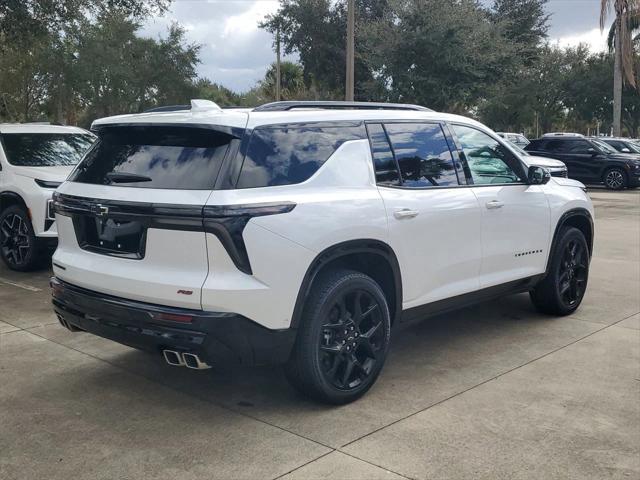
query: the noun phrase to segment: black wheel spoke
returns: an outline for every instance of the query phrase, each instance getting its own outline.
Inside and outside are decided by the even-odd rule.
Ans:
[[[355,362],[352,355],[350,357],[346,359],[346,364],[342,378],[341,384],[342,382],[343,387],[348,387],[349,383],[349,379],[351,378],[355,365]]]
[[[349,390],[357,388],[375,369],[375,365],[384,359],[380,354],[380,347],[383,343],[383,339],[378,340],[379,336],[383,335],[383,313],[378,302],[374,296],[365,289],[355,289],[345,293],[337,298],[322,326],[319,350],[322,374],[335,387],[342,390]]]

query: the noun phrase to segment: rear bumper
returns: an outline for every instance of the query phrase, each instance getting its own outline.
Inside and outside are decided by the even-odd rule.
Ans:
[[[267,329],[240,315],[232,313],[202,311],[162,306],[106,295],[69,284],[53,276],[50,282],[52,289],[52,300],[55,312],[62,324],[71,329],[78,329],[136,348],[159,353],[165,349],[194,353],[211,365],[223,363],[239,363],[247,365],[282,364],[288,359],[295,340],[295,329],[275,330]],[[193,321],[186,323],[164,320],[162,316],[191,316]]]

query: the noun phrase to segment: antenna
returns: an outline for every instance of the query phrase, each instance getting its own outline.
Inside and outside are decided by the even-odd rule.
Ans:
[[[191,103],[191,112],[214,110],[223,111],[215,102],[209,100],[203,99],[192,99],[190,103]]]

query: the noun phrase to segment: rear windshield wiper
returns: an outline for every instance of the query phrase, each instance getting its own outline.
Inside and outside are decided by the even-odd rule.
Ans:
[[[146,176],[130,173],[111,172],[106,174],[106,177],[113,183],[124,183],[145,182],[152,181],[152,178]]]

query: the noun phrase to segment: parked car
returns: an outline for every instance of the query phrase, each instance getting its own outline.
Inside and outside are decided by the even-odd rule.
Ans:
[[[537,156],[544,156],[561,160],[567,166],[569,177],[585,183],[604,183],[607,188],[615,190],[626,188],[634,188],[640,186],[640,155],[624,154],[618,152],[606,143],[599,140],[578,136],[564,135],[560,137],[547,136],[534,140],[525,148],[527,152]]]
[[[500,132],[496,132],[498,136],[499,136],[522,148],[529,144],[529,140],[522,134],[516,133]]]
[[[0,257],[9,268],[18,271],[27,271],[39,266],[55,246],[57,234],[51,202],[52,193],[65,179],[95,139],[94,135],[82,128],[37,124],[0,124]]]
[[[385,362],[394,326],[507,293],[528,292],[539,311],[564,316],[578,309],[586,289],[593,238],[593,206],[581,182],[550,176],[546,169],[528,165],[492,131],[474,120],[408,105],[332,102],[277,102],[246,111],[222,110],[212,102],[193,100],[191,109],[109,117],[92,123],[99,140],[54,196],[60,241],[52,262],[55,276],[51,281],[54,308],[62,325],[73,331],[85,331],[131,346],[163,354],[168,364],[199,369],[232,361],[250,365],[284,363],[287,377],[300,391],[320,401],[339,404],[356,400],[373,385]]]
[[[619,152],[622,153],[640,154],[640,146],[631,139],[626,138],[604,137],[598,137],[595,139],[603,142],[612,147]]]
[[[510,142],[508,142],[517,152],[522,160],[529,166],[539,166],[549,170],[551,176],[568,178],[568,171],[566,166],[562,161],[546,157],[536,156],[532,155],[521,147]]]

